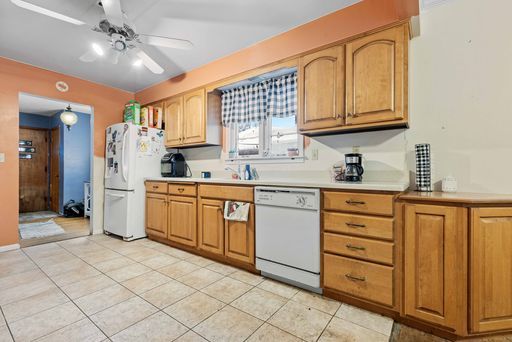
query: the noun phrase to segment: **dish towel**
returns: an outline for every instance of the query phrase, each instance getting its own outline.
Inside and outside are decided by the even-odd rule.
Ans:
[[[226,201],[224,205],[224,217],[226,220],[237,221],[248,221],[248,217],[250,205],[250,203],[242,202],[230,201]]]
[[[415,144],[416,160],[416,185],[417,191],[426,192],[432,192],[432,172],[431,155],[431,151],[430,144]]]

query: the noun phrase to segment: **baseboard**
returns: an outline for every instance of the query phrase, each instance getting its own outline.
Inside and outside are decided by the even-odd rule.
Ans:
[[[5,252],[13,250],[20,249],[20,245],[18,244],[12,244],[10,245],[0,246],[0,252]]]

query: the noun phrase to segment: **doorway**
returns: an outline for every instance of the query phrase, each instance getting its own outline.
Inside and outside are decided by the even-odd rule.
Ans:
[[[91,231],[91,208],[85,208],[91,203],[92,149],[93,130],[92,121],[92,107],[84,105],[65,102],[22,93],[19,97],[20,118],[19,135],[19,225],[20,245],[23,247],[88,235]],[[61,115],[69,105],[77,119],[76,123],[68,127],[61,119]]]

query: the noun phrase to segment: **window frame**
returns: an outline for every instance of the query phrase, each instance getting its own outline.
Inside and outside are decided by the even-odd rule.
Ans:
[[[242,161],[250,161],[254,163],[274,163],[278,162],[285,163],[293,163],[304,162],[304,136],[301,135],[297,126],[297,146],[300,153],[296,156],[291,157],[289,156],[274,156],[269,154],[270,152],[272,137],[272,116],[259,122],[259,142],[260,142],[258,155],[242,156],[238,155],[238,143],[239,125],[238,123],[234,123],[229,126],[227,130],[228,138],[227,140],[228,144],[228,155],[225,161],[228,164],[236,164]],[[233,159],[229,157],[229,151],[236,151],[236,155]]]

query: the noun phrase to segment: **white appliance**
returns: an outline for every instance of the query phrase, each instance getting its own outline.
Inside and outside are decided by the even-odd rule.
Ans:
[[[104,204],[104,232],[120,236],[127,241],[146,237],[144,220],[145,214],[145,196],[144,177],[160,177],[160,160],[166,152],[164,144],[164,131],[158,129],[142,127],[128,123],[120,123],[108,127],[106,131],[105,199]]]
[[[256,267],[266,276],[278,279],[309,290],[321,293],[320,282],[320,193],[318,189],[269,187],[259,186],[255,188],[256,220]]]

